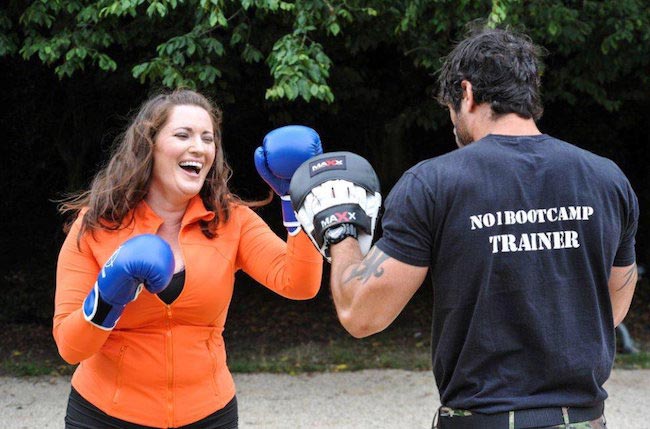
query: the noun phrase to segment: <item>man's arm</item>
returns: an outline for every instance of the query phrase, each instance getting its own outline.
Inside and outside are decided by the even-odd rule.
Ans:
[[[614,326],[618,326],[623,320],[627,314],[630,306],[635,289],[638,275],[636,262],[635,264],[623,267],[612,266],[611,274],[608,285],[613,312]]]
[[[330,280],[332,293],[338,316],[341,323],[352,336],[360,338],[382,331],[393,322],[424,281],[429,268],[409,265],[390,257],[375,246],[363,259],[357,240],[348,238],[330,247],[332,260]]]

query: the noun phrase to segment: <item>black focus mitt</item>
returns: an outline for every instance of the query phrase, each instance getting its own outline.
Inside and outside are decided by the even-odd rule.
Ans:
[[[338,242],[348,236],[357,238],[363,255],[367,254],[370,249],[382,199],[378,177],[369,162],[362,157],[350,152],[331,152],[315,156],[301,164],[295,172],[290,183],[290,195],[293,208],[302,227],[322,255],[330,262],[329,246]]]

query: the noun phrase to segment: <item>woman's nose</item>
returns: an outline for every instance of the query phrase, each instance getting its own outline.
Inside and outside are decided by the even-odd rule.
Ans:
[[[193,152],[203,153],[205,149],[205,144],[202,139],[203,138],[199,135],[195,136],[197,137],[192,138],[192,143],[189,149]]]

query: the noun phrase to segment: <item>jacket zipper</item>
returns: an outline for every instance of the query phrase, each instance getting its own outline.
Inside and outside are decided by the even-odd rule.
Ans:
[[[173,344],[171,324],[172,320],[172,311],[170,305],[166,305],[167,324],[166,341],[167,360],[166,364],[167,372],[167,419],[168,423],[167,426],[172,427],[174,426],[173,422],[174,416],[174,409],[173,401],[174,403],[173,382]]]
[[[113,398],[113,403],[117,403],[118,401],[122,383],[122,373],[123,373],[122,369],[124,356],[128,347],[127,345],[123,345],[120,347],[120,351],[118,363],[116,381],[116,387]]]

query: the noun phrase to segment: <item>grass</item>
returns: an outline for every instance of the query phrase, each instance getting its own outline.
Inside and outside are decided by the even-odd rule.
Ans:
[[[63,361],[59,356],[51,336],[49,327],[36,324],[5,324],[0,332],[0,375],[21,376],[64,375],[71,374],[74,368]]]
[[[431,370],[430,344],[428,340],[420,340],[406,336],[400,338],[394,333],[390,335],[379,335],[366,339],[343,338],[330,341],[326,343],[311,342],[275,349],[250,345],[236,349],[230,348],[228,356],[229,366],[232,372],[252,373],[261,372],[296,374],[306,372],[328,372],[351,371],[373,368],[381,369]],[[650,344],[640,345],[641,352],[633,354],[617,354],[614,365],[614,369],[650,369]]]
[[[648,347],[645,347],[646,351],[640,351],[639,353],[631,354],[618,354],[616,358],[615,365],[614,367],[618,369],[650,369],[650,352],[648,351]]]
[[[373,368],[384,368],[414,370],[431,370],[430,353],[431,297],[426,295],[426,289],[422,288],[395,322],[385,331],[364,339],[354,339],[345,332],[338,322],[326,290],[321,298],[307,303],[287,300],[257,288],[253,296],[235,294],[224,334],[227,346],[228,362],[231,371],[245,373],[263,372],[292,374],[327,371],[351,371]],[[67,364],[58,355],[49,324],[22,324],[2,321],[0,332],[0,376],[71,375],[75,367]],[[648,296],[635,300],[626,322],[640,352],[633,355],[617,354],[615,369],[650,369],[650,313],[647,309]],[[649,294],[650,288],[646,287],[639,290],[639,294]]]
[[[284,342],[278,341],[282,334],[243,335],[226,339],[229,366],[232,372],[248,373],[261,372],[295,374],[309,372],[336,371],[351,371],[369,368],[388,368],[418,370],[430,369],[430,352],[429,343],[420,332],[415,335],[402,329],[392,329],[366,339],[354,339],[341,330],[335,330],[331,338],[320,337],[316,340],[306,340],[302,337],[287,335]],[[70,375],[76,367],[68,364],[59,357],[48,327],[37,325],[9,324],[0,335],[0,375],[15,376]]]
[[[278,348],[248,346],[234,350],[230,347],[228,356],[229,367],[232,372],[247,373],[261,372],[295,374],[309,372],[332,372],[360,370],[370,368],[385,368],[419,370],[430,370],[430,357],[429,348],[417,343],[408,347],[403,343],[357,340],[350,338],[321,343],[313,342]],[[45,357],[42,353],[37,356],[15,350],[11,354],[0,359],[0,375],[15,376],[70,375],[74,370],[75,366],[67,364],[57,356]]]
[[[74,368],[71,366],[64,363],[55,363],[50,360],[38,361],[29,361],[13,358],[15,359],[4,359],[0,364],[0,373],[4,375],[19,377],[51,375],[66,375],[71,374]]]
[[[245,373],[260,372],[282,373],[295,374],[305,372],[317,372],[328,371],[332,372],[360,370],[370,368],[385,368],[419,370],[427,370],[431,367],[428,343],[420,341],[406,341],[388,338],[380,340],[358,340],[351,338],[332,340],[326,343],[309,342],[275,350],[248,347],[229,351],[229,366],[232,371]]]
[[[231,372],[246,373],[263,372],[293,374],[328,371],[333,372],[353,371],[371,368],[384,368],[414,370],[431,370],[429,341],[427,335],[406,333],[398,329],[394,329],[362,340],[344,336],[323,341],[309,341],[286,345],[274,346],[278,342],[264,342],[238,339],[228,342],[228,361]],[[10,326],[6,332],[21,332],[21,338],[29,338],[24,343],[11,345],[11,349],[8,353],[5,347],[10,345],[4,341],[0,350],[0,375],[15,376],[71,375],[76,366],[66,364],[58,355],[49,334],[45,335],[42,327],[27,325]],[[627,355],[618,354],[615,363],[616,369],[650,369],[650,344],[639,344],[640,353]]]

